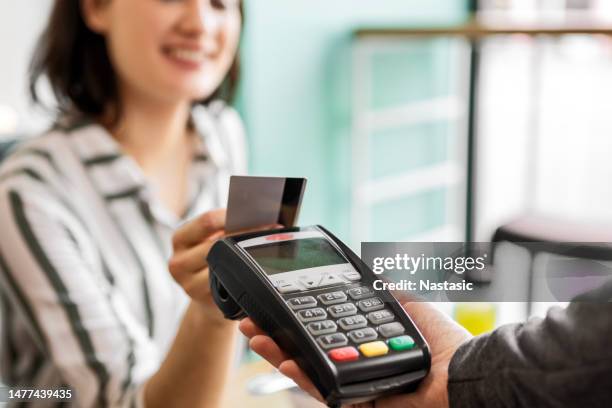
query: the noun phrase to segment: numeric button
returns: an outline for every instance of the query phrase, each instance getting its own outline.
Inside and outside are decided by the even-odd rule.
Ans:
[[[362,315],[356,315],[354,316],[344,317],[338,320],[338,323],[343,330],[351,330],[361,328],[367,326],[367,319]]]
[[[377,297],[373,298],[372,298],[361,300],[357,303],[357,304],[359,308],[362,312],[369,312],[379,310],[384,308],[384,305],[381,299]]]
[[[325,293],[318,296],[318,298],[321,302],[322,304],[327,305],[331,305],[344,302],[347,300],[347,296],[341,291],[337,291],[335,292]]]
[[[332,333],[336,332],[337,328],[336,324],[330,320],[323,320],[325,321],[312,322],[307,325],[308,332],[314,336]]]
[[[342,304],[333,306],[328,308],[329,313],[335,318],[338,318],[353,315],[357,313],[357,309],[355,305],[351,303]]]
[[[340,333],[330,334],[321,336],[316,340],[322,348],[327,349],[339,347],[344,346],[348,344],[348,339],[344,334]]]
[[[386,309],[382,310],[381,310],[369,313],[367,316],[368,319],[372,324],[377,325],[393,321],[394,320],[394,316],[392,312]]]
[[[367,287],[356,287],[358,288],[353,288],[348,290],[349,295],[353,300],[357,300],[372,296],[373,294],[373,290]]]
[[[355,343],[360,344],[358,343],[368,342],[374,340],[378,337],[377,333],[373,328],[367,327],[368,328],[359,329],[352,331],[348,333],[348,337]]]
[[[315,298],[311,296],[303,296],[299,297],[293,298],[287,301],[287,303],[292,310],[299,310],[308,308],[316,306],[317,302]]]
[[[324,309],[320,308],[313,308],[315,309],[301,310],[297,314],[300,320],[304,323],[321,320],[325,320],[327,318],[327,314]]]

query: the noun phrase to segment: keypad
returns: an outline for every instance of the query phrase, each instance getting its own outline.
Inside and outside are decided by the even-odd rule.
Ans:
[[[307,325],[308,330],[311,334],[315,336],[332,333],[337,330],[337,324],[330,320],[323,320],[325,321],[312,322]]]
[[[330,359],[336,363],[340,363],[357,360],[361,358],[372,358],[390,353],[403,352],[416,347],[414,340],[411,336],[406,335],[406,328],[399,322],[395,320],[395,315],[391,310],[386,308],[384,303],[380,297],[375,296],[373,289],[363,286],[359,286],[348,289],[330,288],[329,292],[321,293],[315,296],[296,296],[287,300],[287,305],[297,316],[322,349],[326,351]],[[305,277],[301,277],[301,285],[314,284]],[[345,278],[350,280],[349,273],[345,273]],[[324,286],[320,282],[316,282],[319,287]]]
[[[311,296],[305,296],[301,297],[297,297],[291,299],[287,302],[288,304],[292,310],[299,310],[316,306],[317,302],[315,298]]]
[[[350,281],[358,281],[361,279],[361,275],[358,272],[354,271],[352,272],[348,272],[343,274],[344,278],[348,279]]]
[[[354,300],[358,300],[364,298],[369,297],[373,295],[373,291],[371,288],[365,287],[356,287],[358,288],[353,288],[349,290],[348,291],[348,295]]]
[[[378,332],[383,336],[388,338],[391,337],[397,336],[403,334],[405,330],[404,328],[400,323],[396,322],[394,322],[390,323],[384,324],[378,327]]]
[[[318,296],[318,298],[324,306],[325,305],[331,305],[344,302],[348,299],[345,293],[341,291],[335,291],[333,292],[325,293]]]
[[[348,264],[344,265],[340,264],[326,271],[315,271],[307,273],[284,274],[282,277],[273,275],[269,276],[269,278],[274,287],[282,294],[287,294],[297,292],[304,292],[320,288],[325,288],[331,286],[336,286],[361,281],[361,274]]]
[[[356,360],[359,358],[359,352],[353,347],[350,346],[346,347],[337,348],[332,350],[328,353],[331,359],[338,362],[344,362]]]
[[[387,309],[383,309],[385,310],[381,310],[369,313],[367,316],[368,319],[372,324],[377,325],[385,323],[392,321],[394,318],[394,314]]]
[[[299,279],[299,283],[306,289],[310,289],[317,288],[319,285],[320,280],[321,282],[321,277],[319,276],[306,276]]]
[[[359,308],[362,312],[369,312],[379,310],[384,308],[384,305],[380,298],[376,297],[372,298],[366,299],[360,300],[357,304]]]
[[[398,351],[409,350],[415,347],[415,343],[411,336],[404,335],[404,336],[397,337],[389,340],[389,346],[394,350]]]
[[[344,283],[343,279],[341,277],[331,274],[327,275],[323,275],[319,283],[319,287],[335,285],[339,284]]]
[[[328,308],[328,313],[335,318],[338,318],[353,315],[357,313],[357,307],[352,303],[343,303],[345,304],[335,305]]]
[[[375,340],[378,336],[377,332],[373,328],[368,327],[359,329],[352,331],[348,333],[349,338],[355,343],[362,343],[370,341]]]
[[[342,318],[338,320],[338,323],[341,328],[346,331],[361,328],[366,327],[368,323],[367,319],[362,315],[351,316]]]
[[[366,343],[359,346],[359,350],[367,357],[375,357],[387,354],[389,349],[386,343],[382,341],[376,341],[372,342]]]
[[[300,289],[295,283],[291,282],[279,282],[277,286],[278,291],[283,294],[286,294],[296,292],[300,290]]]
[[[329,349],[344,346],[348,343],[347,337],[342,333],[335,333],[321,336],[317,338],[318,343],[325,349]]]
[[[298,312],[298,316],[300,320],[304,323],[326,319],[327,315],[324,309],[320,308],[316,308],[312,309],[302,310]]]

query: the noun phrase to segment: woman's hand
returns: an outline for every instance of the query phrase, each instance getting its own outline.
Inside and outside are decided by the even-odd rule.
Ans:
[[[225,319],[212,300],[209,284],[209,270],[206,260],[208,254],[216,240],[224,236],[225,217],[226,212],[223,208],[205,213],[186,223],[176,230],[173,237],[173,254],[169,262],[169,269],[173,277],[192,299],[183,316],[180,327],[168,352],[158,371],[147,382],[144,389],[144,405],[148,407],[221,407],[226,380],[229,374],[235,342],[234,337],[237,333],[235,322]]]
[[[205,213],[186,223],[176,230],[173,236],[173,254],[169,261],[169,271],[175,280],[196,303],[204,307],[206,311],[223,320],[222,315],[215,305],[211,295],[209,283],[209,270],[206,259],[211,248],[217,239],[223,237],[224,232],[226,209],[219,209]]]
[[[458,347],[471,337],[468,332],[430,304],[425,302],[406,302],[403,306],[428,342],[432,355],[431,370],[416,392],[408,394],[402,394],[378,399],[375,403],[356,404],[354,408],[361,407],[393,408],[430,407],[434,408],[448,407],[447,383],[448,377],[448,368],[451,358]],[[266,359],[282,373],[292,379],[296,384],[318,400],[322,401],[321,396],[315,387],[298,365],[285,354],[272,339],[259,329],[249,318],[242,320],[239,326],[244,335],[250,338],[250,345],[252,349]]]
[[[225,229],[226,209],[217,209],[205,213],[186,223],[176,230],[173,236],[173,254],[169,261],[169,270],[174,279],[197,304],[202,306],[210,317],[223,319],[222,314],[214,303],[210,290],[208,265],[206,259],[211,248],[218,239],[231,235],[282,227],[282,225],[270,225],[247,230],[238,231],[231,234],[226,233]]]

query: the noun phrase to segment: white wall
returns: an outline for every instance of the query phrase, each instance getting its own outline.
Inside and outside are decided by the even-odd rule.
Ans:
[[[494,40],[485,46],[481,87],[481,103],[478,140],[477,227],[477,240],[489,240],[495,228],[516,216],[528,211],[589,223],[612,224],[612,86],[612,39],[597,37],[567,37],[562,40],[547,39],[539,45],[540,77],[536,84],[531,62],[534,55],[533,42],[523,37],[512,39]],[[534,101],[531,91],[533,86],[539,86],[541,96]],[[537,115],[536,127],[531,130],[530,117],[534,108]]]
[[[475,239],[481,241],[488,241],[493,231],[511,217],[524,211],[528,204],[527,186],[529,161],[528,157],[529,147],[528,97],[531,84],[529,73],[529,48],[519,42],[503,39],[497,39],[486,42],[482,49],[482,64],[479,85],[479,95],[477,139],[476,188],[475,216],[476,224]]]
[[[29,101],[27,90],[27,71],[31,54],[35,43],[45,23],[52,0],[3,0],[0,4],[0,53],[1,57],[0,70],[0,133],[11,131],[13,126],[17,127],[16,131],[29,132],[42,129],[46,124],[45,115],[38,110],[34,111]]]
[[[481,90],[483,95],[479,135],[479,146],[477,208],[477,239],[486,241],[497,226],[530,208],[554,215],[588,221],[612,221],[612,159],[612,83],[612,44],[599,38],[590,44],[567,40],[557,48],[551,46],[543,57],[546,68],[543,77],[544,98],[541,102],[542,115],[535,165],[529,161],[533,142],[528,126],[530,77],[529,59],[532,54],[527,42],[518,38],[513,43],[493,42],[486,46]],[[0,5],[0,138],[8,125],[13,126],[11,117],[16,116],[15,131],[32,133],[44,129],[50,119],[39,109],[32,109],[27,92],[27,69],[34,44],[46,20],[52,0],[3,0]]]

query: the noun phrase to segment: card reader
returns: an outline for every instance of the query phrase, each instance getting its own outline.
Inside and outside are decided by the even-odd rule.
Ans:
[[[264,231],[225,238],[215,243],[208,256],[212,294],[216,303],[228,319],[239,319],[249,316],[261,329],[265,331],[294,359],[315,385],[329,406],[336,407],[345,404],[363,402],[388,394],[414,390],[430,369],[430,354],[426,342],[402,307],[389,291],[374,290],[373,281],[380,278],[357,256],[335,236],[321,226],[311,226]]]

